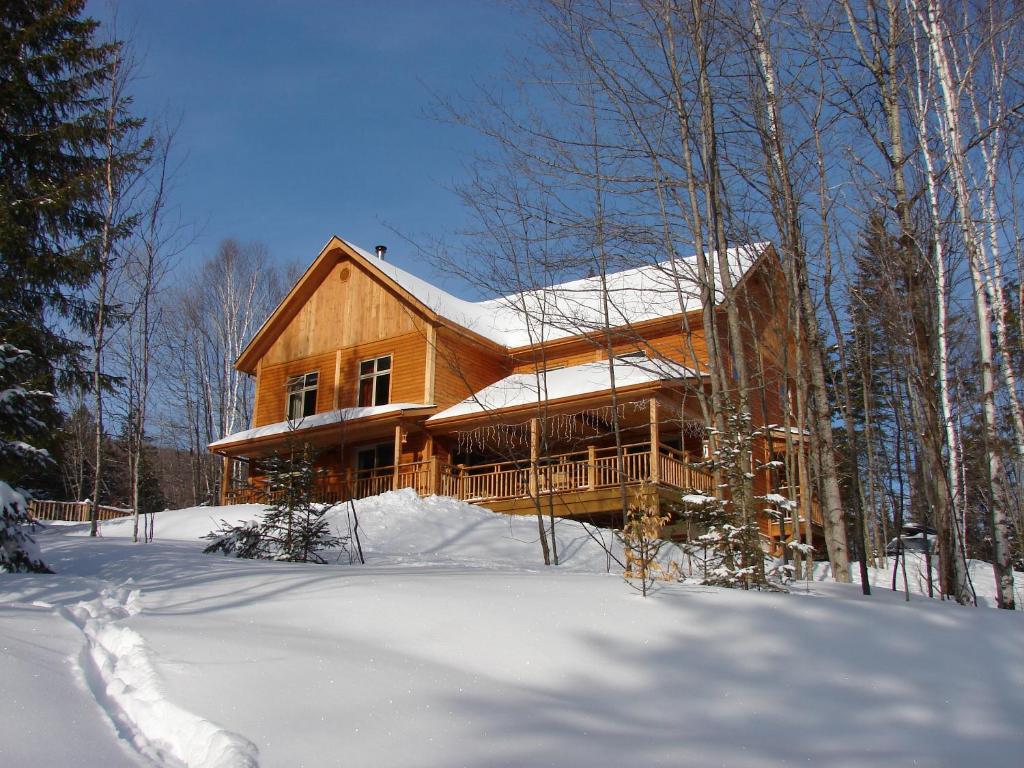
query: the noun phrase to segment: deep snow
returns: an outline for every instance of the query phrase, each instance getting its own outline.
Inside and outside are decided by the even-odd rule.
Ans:
[[[448,499],[421,499],[400,491],[358,503],[367,565],[306,565],[241,561],[202,554],[200,537],[221,519],[238,520],[258,514],[258,506],[203,508],[159,514],[154,544],[132,545],[130,520],[103,524],[103,539],[89,540],[85,526],[53,526],[38,538],[56,575],[4,575],[0,600],[0,677],[4,686],[0,765],[391,766],[774,766],[1013,765],[1024,751],[1024,654],[1021,613],[978,610],[881,591],[864,599],[856,586],[814,582],[785,595],[670,584],[645,601],[605,568],[605,555],[579,527],[560,523],[559,542],[567,564],[556,569],[541,565],[534,520],[500,517]]]

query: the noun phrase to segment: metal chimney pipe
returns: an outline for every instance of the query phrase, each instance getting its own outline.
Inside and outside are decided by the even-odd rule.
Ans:
[[[387,248],[385,245],[377,245],[375,248],[377,258],[380,260],[384,260],[384,258]]]

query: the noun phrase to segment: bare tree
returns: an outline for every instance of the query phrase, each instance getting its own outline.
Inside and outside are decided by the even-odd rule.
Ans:
[[[105,121],[105,138],[102,150],[103,174],[101,204],[102,222],[95,254],[97,270],[92,289],[88,325],[91,347],[91,385],[96,426],[94,438],[92,506],[90,516],[90,536],[98,535],[98,510],[104,486],[103,455],[104,423],[104,393],[110,382],[104,371],[104,355],[113,331],[125,322],[126,310],[110,301],[117,294],[125,263],[124,244],[138,223],[137,196],[152,143],[141,131],[145,121],[128,113],[131,100],[127,92],[134,66],[124,43],[117,43],[105,75],[104,113]]]

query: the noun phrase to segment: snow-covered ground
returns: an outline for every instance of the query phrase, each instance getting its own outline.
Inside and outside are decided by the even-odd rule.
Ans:
[[[559,544],[565,566],[542,566],[534,521],[499,516],[453,501],[398,492],[358,503],[366,565],[306,565],[244,561],[201,554],[202,536],[220,521],[254,517],[259,507],[202,508],[158,514],[155,543],[132,545],[130,520],[104,524],[101,539],[89,540],[84,526],[53,526],[37,538],[56,575],[0,575],[0,674],[4,702],[0,719],[0,766],[477,766],[978,766],[1019,764],[1024,750],[1024,613],[970,609],[881,590],[864,599],[856,586],[817,582],[795,586],[791,594],[752,593],[672,583],[645,600],[606,570],[605,555],[581,527],[560,523]]]

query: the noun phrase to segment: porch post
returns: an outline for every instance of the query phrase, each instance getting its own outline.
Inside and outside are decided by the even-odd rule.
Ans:
[[[659,416],[658,401],[653,396],[650,400],[650,482],[657,485],[660,481],[659,446]]]
[[[417,480],[417,486],[418,490],[422,487],[425,491],[426,495],[430,495],[439,493],[439,478],[438,473],[439,465],[435,454],[433,434],[427,433],[425,440],[424,449],[422,454],[425,458],[427,475],[425,483]],[[417,468],[416,473],[422,472],[422,468]]]
[[[439,465],[436,455],[430,454],[428,461],[428,474],[426,488],[428,495],[436,495],[439,491],[438,485],[439,475]]]
[[[539,445],[539,419],[535,417],[530,420],[530,465],[529,490],[531,498],[536,498],[539,492],[538,475]]]
[[[591,491],[597,487],[596,447],[591,443],[588,447],[588,487]]]
[[[394,441],[394,452],[393,467],[392,490],[399,490],[399,465],[401,457],[401,444],[402,430],[401,423],[395,426]]]
[[[227,503],[227,497],[230,486],[230,471],[231,467],[230,463],[230,459],[226,454],[222,458],[222,466],[221,489],[221,504],[223,505]]]

